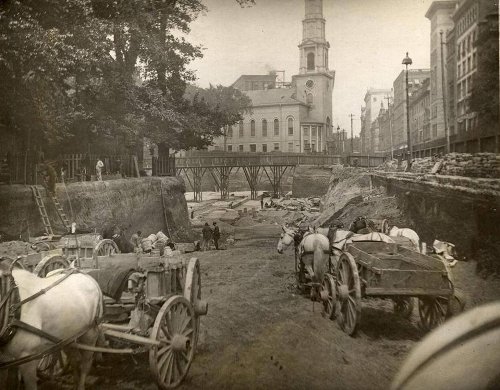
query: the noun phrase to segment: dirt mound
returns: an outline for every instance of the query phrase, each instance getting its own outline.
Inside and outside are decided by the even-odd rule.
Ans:
[[[20,241],[10,241],[1,243],[0,244],[0,256],[5,256],[13,258],[20,256],[29,254],[36,253],[31,247],[31,243]]]

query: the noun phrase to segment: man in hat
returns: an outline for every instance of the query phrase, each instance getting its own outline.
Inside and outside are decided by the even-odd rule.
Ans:
[[[99,159],[98,158],[96,165],[96,180],[98,181],[102,181],[102,168],[104,168],[104,163]]]
[[[205,224],[202,229],[202,239],[203,237],[202,246],[202,251],[204,251],[209,250],[211,238],[212,238],[212,231],[208,223],[205,223]]]
[[[218,227],[216,222],[214,220],[213,225],[214,225],[213,232],[213,237],[215,249],[218,250],[218,241],[220,238],[220,232],[219,227]]]

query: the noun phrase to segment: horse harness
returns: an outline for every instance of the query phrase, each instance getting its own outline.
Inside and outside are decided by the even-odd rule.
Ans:
[[[12,274],[12,270],[14,263],[12,263],[8,272],[3,273],[4,278],[0,278],[0,297],[2,297],[0,303],[0,347],[5,345],[13,338],[18,328],[50,341],[55,344],[48,350],[21,358],[6,362],[0,362],[0,369],[5,369],[11,367],[20,365],[39,358],[50,353],[54,352],[77,339],[97,324],[92,323],[77,335],[62,340],[20,320],[21,310],[22,305],[32,301],[50,290],[64,281],[70,276],[79,272],[76,268],[64,271],[64,276],[36,293],[20,301],[19,291]]]

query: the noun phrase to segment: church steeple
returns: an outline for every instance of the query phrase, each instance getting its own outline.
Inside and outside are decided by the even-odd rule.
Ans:
[[[323,0],[305,0],[305,17],[303,21],[303,37],[302,41],[299,45],[300,55],[300,74],[311,73],[322,73],[328,71],[328,50],[330,46],[325,37],[325,20],[323,17]]]

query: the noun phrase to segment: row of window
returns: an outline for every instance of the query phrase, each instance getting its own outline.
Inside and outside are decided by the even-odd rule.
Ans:
[[[459,21],[457,26],[458,32],[459,35],[466,31],[469,26],[477,20],[477,7],[475,6],[470,8],[467,12]]]
[[[268,137],[268,123],[266,119],[263,119],[261,123],[261,131],[262,137]],[[294,123],[293,118],[287,118],[288,130],[288,135],[293,137],[294,131]],[[280,136],[280,125],[278,119],[274,119],[273,124],[273,130],[274,136]],[[252,119],[250,122],[250,136],[255,138],[256,134],[256,122]],[[238,125],[238,135],[240,138],[244,137],[244,122],[240,121]],[[233,132],[233,126],[229,126],[227,134],[227,137],[232,138],[234,133]]]
[[[458,63],[457,68],[457,77],[460,78],[460,77],[465,75],[473,70],[474,70],[477,65],[477,61],[476,52],[473,52],[471,56],[470,54],[467,59],[465,59],[460,63]]]
[[[248,150],[245,150],[245,145],[239,144],[241,145],[235,145],[227,144],[227,152],[243,152],[247,151],[252,152],[257,152],[258,144],[248,144]],[[266,144],[261,144],[260,152],[280,151],[280,143],[274,143],[270,145]],[[317,150],[315,142],[308,142],[306,139],[304,142],[304,150],[309,151],[316,152]],[[287,145],[287,152],[294,152],[294,143],[290,141]]]
[[[476,41],[476,31],[475,28],[472,32],[467,35],[467,37],[462,40],[457,44],[458,58],[459,59],[466,56],[473,49],[475,41]]]
[[[461,100],[461,99],[466,97],[471,93],[472,89],[472,76],[470,76],[457,83],[457,100]]]

